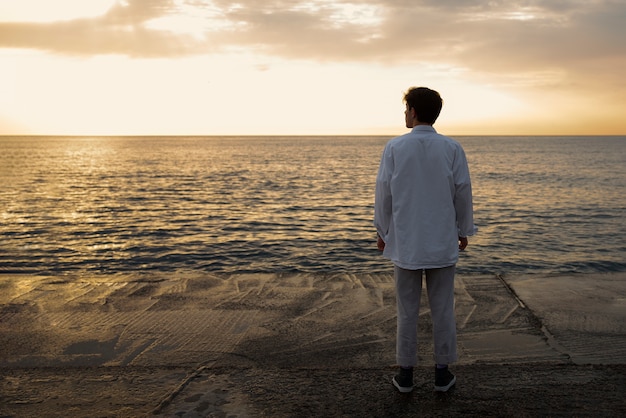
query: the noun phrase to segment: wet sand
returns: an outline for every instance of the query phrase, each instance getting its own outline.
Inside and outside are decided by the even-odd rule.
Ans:
[[[401,395],[393,388],[395,331],[395,300],[392,275],[235,275],[179,274],[175,276],[51,277],[0,274],[0,416],[86,416],[178,416],[182,417],[231,416],[438,416],[462,415],[503,416],[626,416],[626,273],[562,276],[458,276],[455,286],[460,361],[452,367],[458,378],[457,386],[447,394],[433,393],[432,339],[426,294],[420,324],[420,366],[416,371],[416,389],[410,395]]]

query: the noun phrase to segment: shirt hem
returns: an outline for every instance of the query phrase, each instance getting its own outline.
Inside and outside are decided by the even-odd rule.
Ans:
[[[454,266],[459,261],[457,260],[451,262],[432,264],[407,264],[392,260],[393,264],[398,267],[407,270],[418,270],[429,269],[444,268]]]

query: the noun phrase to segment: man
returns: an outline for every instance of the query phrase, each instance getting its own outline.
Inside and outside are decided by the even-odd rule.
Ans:
[[[425,276],[433,324],[435,371],[435,390],[445,392],[455,384],[456,378],[448,369],[448,364],[457,360],[456,341],[456,326],[454,314],[454,276],[459,250],[464,250],[468,244],[467,237],[474,234],[471,182],[466,157],[462,146],[452,139],[437,133],[433,126],[440,113],[443,102],[438,92],[424,87],[409,89],[404,98],[406,105],[405,116],[406,126],[411,132],[390,140],[384,149],[376,182],[374,223],[378,233],[378,249],[394,263],[397,305],[397,326],[396,359],[401,371],[391,381],[400,392],[407,393],[413,390],[413,368],[417,362],[417,323],[420,306],[423,272]]]

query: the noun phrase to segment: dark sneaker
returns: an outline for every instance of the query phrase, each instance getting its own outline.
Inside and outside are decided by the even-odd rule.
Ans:
[[[402,393],[410,393],[413,389],[413,368],[407,369],[401,367],[399,373],[394,377],[392,381],[395,387]]]
[[[445,368],[436,368],[435,377],[435,385],[434,390],[440,392],[444,392],[448,391],[451,387],[455,385],[456,379],[455,375],[450,372],[447,367]]]

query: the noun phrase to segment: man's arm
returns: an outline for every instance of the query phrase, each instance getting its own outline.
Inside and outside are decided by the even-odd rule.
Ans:
[[[477,229],[473,221],[473,214],[472,189],[468,165],[464,151],[461,147],[455,160],[454,173],[455,188],[454,205],[456,213],[456,217],[460,244],[460,250],[466,247],[467,243],[461,248],[461,237],[467,237],[475,234]]]
[[[383,237],[388,233],[392,215],[392,199],[390,185],[391,172],[393,167],[393,162],[388,148],[385,148],[381,161],[376,181],[374,212],[374,225],[378,234],[378,248],[382,251],[385,245]]]

